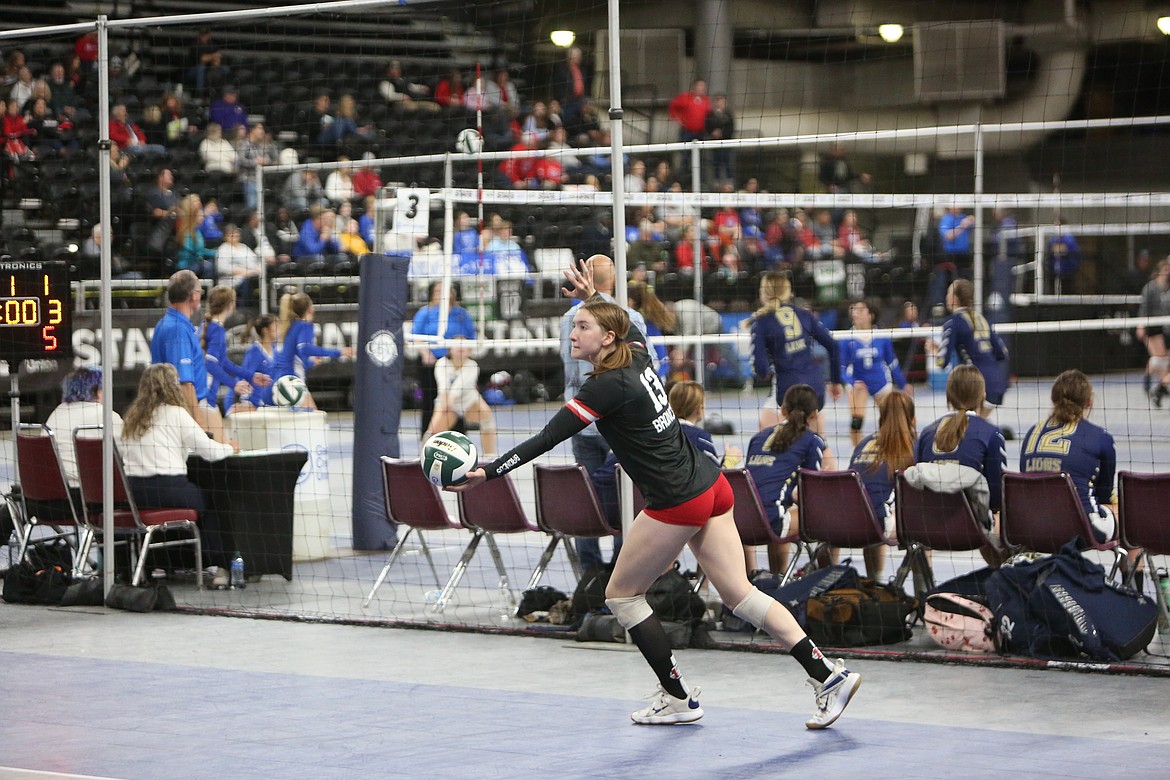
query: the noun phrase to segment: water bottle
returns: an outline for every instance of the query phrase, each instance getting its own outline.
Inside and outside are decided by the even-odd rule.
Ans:
[[[244,560],[238,550],[231,562],[230,573],[230,587],[233,589],[242,589],[246,587]]]
[[[1167,610],[1170,609],[1170,577],[1166,569],[1158,569],[1156,574],[1157,578],[1157,584],[1161,592],[1163,604],[1163,608],[1159,612],[1159,630],[1164,633],[1170,632],[1170,622],[1167,618]]]

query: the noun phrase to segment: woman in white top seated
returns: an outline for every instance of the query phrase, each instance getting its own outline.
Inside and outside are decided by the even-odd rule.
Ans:
[[[496,452],[496,428],[492,410],[478,391],[479,366],[470,356],[470,347],[452,346],[447,355],[436,362],[434,369],[437,391],[436,404],[428,427],[424,434],[425,439],[436,433],[453,429],[460,416],[467,422],[478,424],[481,436],[481,460]]]
[[[153,364],[145,370],[140,380],[136,398],[126,412],[119,446],[125,471],[135,500],[141,508],[188,508],[197,510],[205,565],[217,566],[216,584],[226,584],[227,551],[222,543],[214,513],[207,510],[202,490],[187,478],[187,457],[191,453],[210,461],[218,461],[239,450],[238,443],[225,444],[211,440],[186,409],[175,369],[171,364]]]

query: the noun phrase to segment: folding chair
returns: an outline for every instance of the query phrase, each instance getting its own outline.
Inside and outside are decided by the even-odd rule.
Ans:
[[[812,551],[797,532],[782,537],[776,534],[770,523],[754,481],[749,470],[745,468],[740,469],[723,469],[722,471],[732,488],[735,502],[733,516],[742,544],[746,546],[755,546],[773,543],[790,543],[796,546],[794,554],[790,555],[788,567],[782,576],[780,584],[785,584],[791,577],[803,552],[812,561]]]
[[[1118,474],[1118,515],[1120,544],[1127,550],[1141,549],[1146,560],[1148,576],[1152,579],[1156,578],[1153,555],[1170,555],[1170,528],[1166,521],[1167,508],[1170,504],[1170,473],[1145,474],[1121,470]],[[1163,616],[1170,620],[1170,608],[1160,587],[1155,580],[1154,588],[1159,608]],[[1131,582],[1137,566],[1128,576]]]
[[[518,605],[498,547],[494,538],[495,534],[519,534],[531,532],[542,533],[540,528],[530,522],[524,510],[510,477],[505,475],[458,494],[457,499],[460,522],[474,534],[452,576],[452,587],[458,584],[474,555],[481,540],[486,540],[499,576],[499,588],[506,594],[513,613]],[[536,582],[530,582],[528,588],[534,587]]]
[[[457,580],[454,572],[445,586],[441,582],[423,531],[463,530],[463,525],[449,515],[437,487],[430,482],[422,471],[419,460],[403,460],[381,456],[385,508],[390,522],[405,528],[373,586],[362,603],[363,608],[367,607],[378,589],[386,579],[392,566],[401,554],[412,532],[417,534],[422,553],[426,558],[440,592],[439,597],[432,609],[441,613],[449,600]]]
[[[1003,495],[1000,516],[1001,535],[1006,544],[1031,551],[1050,554],[1059,552],[1063,545],[1078,536],[1089,549],[1113,552],[1115,558],[1110,577],[1114,576],[1125,558],[1116,539],[1097,542],[1090,522],[1070,476],[1066,473],[1008,473],[1003,474]]]
[[[903,473],[899,471],[896,475],[895,496],[895,514],[898,541],[907,549],[907,554],[895,577],[895,584],[900,588],[908,575],[913,571],[915,596],[922,600],[935,586],[934,574],[926,551],[932,550],[957,552],[978,550],[992,544],[991,536],[976,516],[968,498],[962,491],[946,493],[916,488],[908,483]]]
[[[798,473],[798,494],[800,498],[800,535],[807,545],[818,544],[842,548],[864,548],[879,544],[896,547],[899,542],[886,537],[884,528],[877,519],[861,476],[855,471],[814,471],[801,468]]]
[[[557,465],[534,464],[533,470],[535,479],[537,520],[539,527],[552,536],[531,577],[529,587],[534,587],[543,576],[558,545],[562,543],[577,580],[583,576],[580,561],[572,542],[572,537],[599,538],[617,535],[607,522],[585,467],[579,464]]]
[[[19,544],[17,560],[24,560],[34,529],[38,526],[52,527],[54,533],[40,537],[40,542],[74,538],[73,573],[79,573],[84,565],[89,544],[90,530],[74,503],[60,459],[54,433],[48,427],[38,424],[20,424],[16,438],[17,457],[21,492],[18,509],[23,522],[16,525]],[[29,506],[30,501],[36,503],[35,512]],[[65,527],[73,528],[69,531],[60,531]]]
[[[115,445],[112,466],[114,470],[113,480],[114,524],[115,531],[128,532],[140,546],[131,584],[137,586],[141,580],[149,550],[188,545],[194,545],[196,566],[202,568],[202,548],[196,510],[189,508],[164,508],[140,509],[135,501],[124,471],[121,456]],[[86,522],[95,532],[103,527],[104,517],[100,510],[104,499],[103,484],[103,442],[101,438],[89,438],[82,431],[100,431],[102,426],[83,426],[73,432]],[[173,530],[190,530],[192,537],[153,542],[155,535]],[[196,578],[198,590],[203,590],[202,574]]]

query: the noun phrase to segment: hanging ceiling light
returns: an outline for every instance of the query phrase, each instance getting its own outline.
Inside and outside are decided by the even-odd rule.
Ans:
[[[569,48],[574,42],[576,37],[574,32],[570,30],[556,30],[551,32],[550,39],[555,46],[563,48]]]
[[[878,33],[882,40],[888,43],[896,43],[903,37],[904,29],[902,25],[891,23],[878,25]]]

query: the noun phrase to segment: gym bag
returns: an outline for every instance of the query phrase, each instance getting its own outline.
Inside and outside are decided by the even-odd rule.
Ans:
[[[905,596],[891,586],[877,583],[873,580],[862,577],[854,588],[838,588],[810,597],[806,603],[805,631],[815,644],[836,647],[847,647],[897,643],[910,639],[912,634],[906,619],[917,610],[918,601]]]
[[[943,648],[960,652],[981,653],[992,653],[997,651],[994,627],[994,615],[987,606],[971,599],[954,593],[933,593],[926,598],[924,621],[930,638]]]

